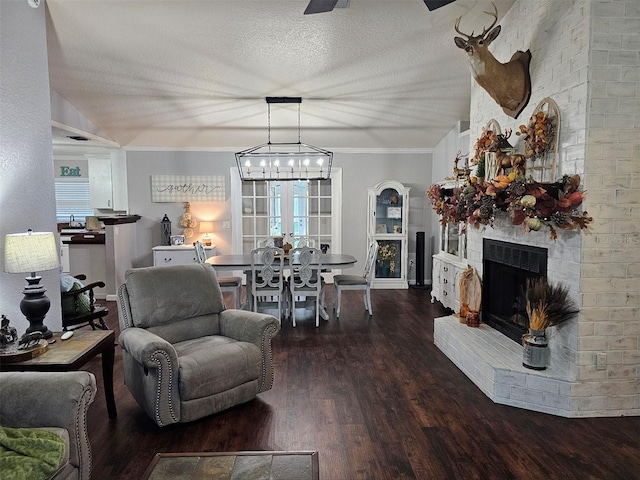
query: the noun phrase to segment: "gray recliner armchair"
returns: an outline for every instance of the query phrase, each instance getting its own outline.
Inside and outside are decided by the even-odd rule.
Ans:
[[[86,371],[74,371],[70,372],[0,372],[0,425],[13,428],[22,428],[45,429],[55,433],[65,441],[65,450],[61,463],[50,478],[69,480],[88,480],[91,475],[91,450],[87,430],[87,410],[94,400],[96,392],[96,383],[94,375]],[[4,478],[0,472],[0,478]]]
[[[133,269],[126,273],[124,283],[119,287],[117,299],[121,332],[119,342],[122,348],[125,383],[141,408],[160,426],[181,422],[189,422],[251,400],[259,393],[271,389],[273,382],[271,341],[280,329],[280,321],[271,315],[225,308],[222,294],[213,268],[206,263]]]

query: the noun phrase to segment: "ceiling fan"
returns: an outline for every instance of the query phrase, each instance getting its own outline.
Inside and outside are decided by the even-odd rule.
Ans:
[[[311,14],[329,12],[333,10],[337,5],[339,0],[310,0],[308,5],[303,14]],[[451,3],[456,0],[423,0],[428,9],[431,11]],[[340,0],[344,9],[348,3],[348,0]]]

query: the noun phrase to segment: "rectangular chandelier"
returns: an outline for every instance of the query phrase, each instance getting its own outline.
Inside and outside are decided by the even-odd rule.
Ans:
[[[266,97],[269,112],[268,119],[268,143],[246,149],[235,154],[238,170],[241,180],[246,181],[253,181],[278,180],[282,181],[305,180],[322,180],[330,178],[332,164],[333,152],[300,142],[300,97]],[[298,103],[298,143],[272,143],[270,131],[270,103]]]

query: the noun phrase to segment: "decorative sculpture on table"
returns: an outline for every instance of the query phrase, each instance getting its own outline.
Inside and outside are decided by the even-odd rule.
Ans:
[[[19,341],[18,350],[27,350],[32,349],[38,347],[42,345],[41,340],[43,340],[43,333],[39,331],[36,331],[23,335]]]
[[[185,213],[181,216],[180,226],[183,227],[183,234],[185,238],[191,238],[193,235],[193,228],[198,224],[194,219],[193,221],[192,215],[190,211],[190,204],[188,201],[185,205]]]
[[[15,352],[17,344],[18,336],[16,328],[9,325],[10,321],[5,315],[2,315],[0,333],[0,353],[11,353]]]
[[[516,51],[509,62],[503,64],[495,58],[488,48],[492,41],[497,38],[501,30],[501,26],[494,27],[498,19],[496,6],[492,3],[494,7],[494,12],[484,12],[494,17],[493,23],[478,36],[468,35],[459,30],[460,21],[462,17],[458,18],[455,24],[455,31],[467,38],[455,37],[454,40],[456,45],[467,52],[471,73],[477,82],[502,108],[505,113],[516,119],[529,101],[531,93],[531,83],[529,69],[531,54],[529,50],[525,52]]]

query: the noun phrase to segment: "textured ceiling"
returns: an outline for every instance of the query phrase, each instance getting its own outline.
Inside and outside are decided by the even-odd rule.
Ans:
[[[124,147],[235,149],[267,142],[267,96],[302,96],[300,124],[302,141],[327,148],[432,148],[459,120],[468,119],[471,79],[465,54],[453,43],[455,18],[464,14],[461,27],[466,31],[479,31],[492,20],[482,10],[492,10],[489,0],[460,0],[430,13],[421,0],[351,0],[348,7],[321,14],[302,15],[308,0],[71,0],[46,0],[50,86],[109,138]],[[271,137],[272,142],[297,140],[297,105],[271,105]],[[495,0],[501,19],[514,0]]]

